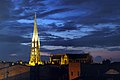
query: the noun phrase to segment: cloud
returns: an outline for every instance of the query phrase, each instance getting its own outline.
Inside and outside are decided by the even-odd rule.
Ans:
[[[17,54],[10,54],[10,56],[17,56]]]
[[[48,25],[48,29],[51,29],[47,31],[51,31],[50,30],[57,32],[69,31],[74,30],[79,30],[80,29],[74,22],[68,21],[70,22],[65,22],[60,24],[54,23],[48,24],[47,27]]]
[[[0,17],[0,21],[7,20],[9,20],[10,16],[9,14],[11,14],[12,4],[10,0],[9,1],[5,0],[0,0],[0,3],[2,3],[0,6],[0,13],[1,11]]]
[[[99,46],[103,47],[108,46],[106,47],[115,46],[119,46],[120,40],[119,36],[120,36],[118,29],[114,27],[114,28],[107,27],[103,27],[99,28],[101,27],[97,28],[96,26],[95,30],[92,31],[88,31],[87,35],[84,35],[80,37],[79,33],[80,34],[81,34],[79,30],[78,30],[79,32],[75,34],[79,35],[79,37],[73,37],[73,33],[71,31],[69,32],[71,33],[67,32],[72,35],[67,35],[67,33],[65,32],[61,32],[61,35],[60,32],[50,32],[50,34],[53,34],[50,36],[54,36],[54,35],[60,37],[61,37],[61,39],[57,38],[54,39],[54,37],[52,40],[46,39],[48,40],[44,43],[49,45],[62,46],[60,45],[65,46],[73,46],[77,47],[80,46],[84,47],[86,46],[91,47],[95,47]],[[87,29],[85,32],[84,30],[84,33],[86,33]],[[88,29],[89,30],[89,27]],[[69,39],[66,39],[67,38]]]
[[[39,17],[43,17],[48,16],[53,14],[60,13],[72,10],[73,9],[67,8],[59,8],[61,9],[56,9],[45,12],[37,16]]]
[[[61,46],[43,46],[40,48],[44,48],[50,50],[63,49],[65,49],[65,47]]]
[[[111,0],[94,0],[93,2],[97,4],[98,5],[94,7],[98,7],[97,8],[95,11],[94,10],[92,14],[88,16],[81,19],[80,21],[81,23],[90,24],[105,23],[119,23],[119,21],[120,17],[119,19],[120,14],[118,13],[120,13],[119,8],[120,10],[120,7],[118,3],[119,3],[119,0],[115,0],[114,2]]]
[[[75,1],[69,0],[59,0],[61,1],[61,5],[66,6],[64,7],[69,7],[73,6],[71,7],[77,10],[73,12],[71,11],[70,15],[71,14],[70,16],[69,14],[63,19],[70,19],[82,24],[92,24],[107,23],[119,23],[120,17],[119,18],[120,14],[120,11],[119,0],[115,0],[114,2],[111,0],[73,0]],[[78,13],[80,14],[76,16],[75,14],[74,16],[74,13]],[[86,14],[83,14],[81,15],[82,12],[86,12]]]
[[[81,3],[89,1],[90,0],[73,0],[75,1],[71,0],[60,0],[63,5],[80,5]]]
[[[46,52],[40,52],[40,55],[43,56],[50,56],[50,54]]]
[[[120,51],[120,46],[111,46],[113,47],[109,47],[105,48],[108,49],[108,50],[113,52],[116,51]]]
[[[1,38],[0,36],[0,42],[4,42],[8,43],[6,42],[14,43],[27,42],[29,41],[29,39],[23,38],[19,36],[8,35],[4,35],[0,34]]]
[[[22,0],[22,3],[20,3],[24,6],[27,6],[25,5],[30,6],[39,6],[37,5],[41,6],[44,6],[44,3],[41,3],[45,0],[38,0],[40,1],[36,0]]]
[[[110,51],[120,51],[120,48],[112,48],[110,49],[108,50]]]
[[[64,23],[62,27],[59,27],[57,31],[61,31],[72,30],[79,30],[79,29],[74,22],[68,22]]]
[[[0,44],[0,53],[2,53],[0,57],[1,60],[9,61],[13,61],[22,60],[20,59],[25,60],[27,61],[29,58],[28,59],[30,51],[30,47],[29,46],[25,46],[21,45],[18,43],[4,42],[5,43],[1,42],[0,41],[1,46]],[[24,57],[25,57],[25,58],[24,59]]]
[[[19,57],[19,59],[25,59],[29,57],[25,56],[24,58],[24,54],[28,54],[30,50],[29,49],[29,44],[31,43],[31,39],[33,31],[33,26],[34,12],[37,12],[37,19],[39,34],[41,41],[41,46],[43,46],[40,51],[47,53],[77,53],[81,52],[81,49],[85,50],[87,50],[82,48],[84,47],[97,48],[99,48],[101,51],[97,54],[95,50],[91,51],[95,54],[92,54],[97,56],[97,55],[101,54],[100,52],[103,51],[109,53],[109,51],[111,55],[118,55],[119,50],[120,49],[114,46],[120,46],[120,37],[119,39],[120,34],[120,30],[119,26],[120,22],[120,11],[119,0],[113,0],[115,1],[109,0],[58,0],[8,0],[1,0],[0,3],[2,3],[0,6],[0,13],[1,11],[0,18],[0,39],[1,45],[0,47],[1,51],[0,53],[6,53],[2,55],[0,55],[5,57],[6,55],[10,58],[11,56],[7,54],[17,54],[17,57]],[[25,51],[21,48],[28,49]],[[101,47],[106,48],[104,49],[100,49]],[[7,46],[7,50],[5,50],[6,48]],[[115,54],[112,53],[115,52]]]

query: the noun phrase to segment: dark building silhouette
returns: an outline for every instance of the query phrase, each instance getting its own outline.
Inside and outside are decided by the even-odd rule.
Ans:
[[[67,73],[68,68],[64,65],[65,66],[50,65],[43,65],[45,66],[41,65],[37,65],[39,66],[32,66],[30,69],[30,80],[69,80],[68,77],[68,71]]]
[[[115,63],[107,64],[109,63],[105,64],[82,64],[81,67],[81,77],[80,75],[79,79],[86,80],[120,80],[120,63]]]
[[[80,70],[81,72],[80,67],[80,63],[78,62],[71,62],[67,65],[52,65],[54,64],[48,65],[41,65],[31,66],[30,69],[30,80],[71,80],[80,76]]]
[[[104,60],[103,59],[102,64],[110,64],[112,62],[108,59]]]
[[[54,64],[58,64],[62,65],[69,64],[69,62],[73,62],[86,63],[92,63],[93,62],[92,57],[90,54],[51,54],[50,57],[50,63]]]

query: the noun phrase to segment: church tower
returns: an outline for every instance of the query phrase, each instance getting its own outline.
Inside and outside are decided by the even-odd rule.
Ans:
[[[34,66],[36,65],[34,64],[39,64],[37,65],[42,64],[42,62],[40,58],[40,41],[38,35],[37,24],[36,19],[36,15],[35,13],[34,22],[34,29],[33,34],[31,47],[31,51],[30,58],[29,65]]]

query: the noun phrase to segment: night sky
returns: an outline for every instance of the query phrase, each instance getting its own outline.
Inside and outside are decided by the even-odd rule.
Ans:
[[[37,22],[41,44],[41,54],[46,56],[52,53],[56,54],[61,53],[76,53],[89,52],[93,56],[95,61],[100,60],[107,58],[112,60],[113,61],[120,61],[120,0],[0,0],[0,60],[14,61],[19,60],[24,60],[28,61],[29,60],[31,44],[31,40],[33,31],[34,14],[36,11],[37,17]]]

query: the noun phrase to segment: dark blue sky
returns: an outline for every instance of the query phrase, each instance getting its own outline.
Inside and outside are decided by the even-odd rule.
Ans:
[[[115,61],[120,61],[120,8],[120,0],[67,0],[0,0],[1,5],[0,6],[0,59],[3,60],[7,60],[11,61],[20,59],[25,60],[29,60],[30,50],[30,46],[33,30],[33,24],[34,14],[36,11],[37,15],[37,21],[40,39],[41,39],[41,54],[43,55],[47,55],[50,53],[80,53],[81,51],[88,52],[96,59],[96,57],[107,58],[111,58]]]

